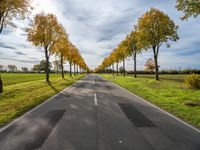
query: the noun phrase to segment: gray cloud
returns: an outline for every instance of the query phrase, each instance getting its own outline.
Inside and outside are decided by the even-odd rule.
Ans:
[[[33,60],[24,60],[18,59],[7,57],[4,57],[0,58],[0,59],[5,60],[10,60],[16,62],[25,63],[29,63],[34,64],[39,62],[40,60],[37,59]]]
[[[15,54],[25,56],[23,55],[28,55],[19,51],[16,51]]]
[[[0,47],[3,48],[7,49],[11,49],[15,50],[16,48],[12,46],[7,45],[4,43],[0,42]]]
[[[104,57],[107,57],[112,50],[118,45],[133,28],[137,21],[138,17],[139,17],[152,7],[158,8],[168,14],[175,22],[179,27],[180,40],[176,43],[172,43],[171,48],[162,47],[159,55],[161,66],[168,67],[181,66],[187,66],[186,63],[195,67],[200,66],[199,61],[193,58],[199,56],[199,42],[200,27],[199,25],[200,21],[198,18],[194,19],[189,19],[186,23],[180,20],[181,13],[176,10],[175,7],[176,0],[168,1],[124,0],[109,0],[105,1],[99,0],[59,0],[55,1],[49,0],[35,0],[37,8],[41,7],[42,11],[53,13],[57,15],[58,19],[64,26],[69,34],[69,37],[73,44],[77,46],[85,59],[86,63],[93,68],[97,67],[102,61]],[[0,44],[0,47],[10,49],[18,49],[22,54],[27,54],[25,59],[29,59],[34,62],[36,58],[42,58],[43,49],[31,45],[31,43],[25,43],[27,34],[24,31],[24,24],[21,25],[15,34],[14,30],[11,36],[11,32],[7,31],[4,36],[9,41],[16,40],[15,44]],[[152,57],[152,49],[147,52],[144,51],[142,55],[138,55],[138,64],[141,69],[148,58]],[[172,63],[169,61],[168,58],[174,58]],[[185,64],[181,59],[188,60]],[[128,64],[129,69],[133,67]],[[27,26],[30,21],[27,21]]]

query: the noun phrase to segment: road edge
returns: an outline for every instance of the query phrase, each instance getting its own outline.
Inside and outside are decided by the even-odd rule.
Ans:
[[[14,119],[10,122],[4,126],[0,127],[0,133],[4,131],[4,130],[8,128],[15,123],[21,119],[25,117],[32,112],[41,107],[48,102],[52,100],[56,97],[59,96],[59,95],[64,93],[64,91],[70,89],[73,85],[78,83],[80,81],[86,77],[88,76],[86,74],[86,76],[78,80],[69,86],[64,89],[53,96],[44,101],[38,105],[29,110],[20,116]]]
[[[141,100],[150,105],[156,109],[164,113],[169,116],[185,125],[190,128],[199,133],[200,133],[200,130],[192,125],[186,122],[170,113],[165,110],[164,110],[150,102],[139,96],[133,93],[117,84],[109,80],[108,80],[102,76],[100,77],[102,77],[106,80],[109,81],[114,85],[125,91]]]

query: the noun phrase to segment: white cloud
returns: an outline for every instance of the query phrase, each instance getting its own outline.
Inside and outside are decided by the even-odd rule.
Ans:
[[[70,39],[79,49],[88,65],[93,69],[101,63],[104,57],[108,55],[127,34],[132,30],[133,26],[137,22],[137,18],[141,16],[146,11],[151,7],[155,7],[160,9],[167,13],[179,26],[179,30],[180,40],[176,43],[172,43],[172,47],[169,49],[162,47],[159,59],[162,68],[193,67],[200,68],[200,63],[197,58],[200,56],[200,50],[198,53],[198,44],[200,40],[199,36],[200,32],[200,25],[199,27],[200,18],[190,19],[184,22],[178,18],[182,15],[174,8],[175,4],[175,0],[170,1],[144,0],[106,0],[108,1],[97,0],[34,0],[33,5],[35,8],[31,16],[32,17],[37,13],[43,11],[47,13],[52,13],[56,15],[58,19],[64,26],[69,34]],[[0,48],[0,54],[2,58],[13,57],[20,61],[0,59],[0,63],[6,65],[9,63],[15,63],[20,66],[25,66],[32,67],[34,61],[38,61],[45,58],[41,48],[36,48],[26,41],[26,37],[24,32],[22,29],[28,26],[28,21],[16,21],[18,28],[14,29],[7,28],[1,36],[0,34],[0,42],[12,47],[16,49]],[[138,56],[138,68],[142,69],[147,58],[152,57],[152,51],[150,50]],[[132,69],[132,61],[127,62],[127,69]],[[22,55],[16,55],[16,50],[26,54],[26,57]],[[30,57],[36,59],[31,63]]]

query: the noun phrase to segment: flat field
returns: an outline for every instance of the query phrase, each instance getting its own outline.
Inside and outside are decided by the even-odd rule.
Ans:
[[[185,86],[184,79],[187,75],[160,75],[160,81],[155,81],[154,76],[155,75],[138,75],[138,78],[134,78],[133,75],[127,75],[126,77],[120,76],[115,76],[108,74],[102,74],[102,76],[111,81],[117,84],[133,93],[145,99],[150,102],[171,113],[178,117],[195,126],[200,129],[200,90],[194,89],[189,89]]]
[[[4,86],[4,91],[0,96],[0,126],[1,126],[7,123],[13,119],[41,103],[62,90],[76,81],[85,76],[83,75],[73,76],[73,78],[69,77],[69,75],[65,75],[65,79],[62,79],[60,74],[50,74],[50,81],[48,84],[45,80],[45,74],[16,74],[5,73],[1,74]]]

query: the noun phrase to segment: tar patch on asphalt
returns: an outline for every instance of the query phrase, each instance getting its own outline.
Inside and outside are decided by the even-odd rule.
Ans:
[[[130,121],[137,127],[155,127],[154,123],[151,121],[143,114],[136,108],[132,105],[127,103],[119,103],[119,105],[122,110]]]
[[[53,129],[62,117],[66,110],[53,110],[48,112],[40,119],[45,121],[45,122],[44,126],[42,123],[38,129],[39,130],[36,130],[33,136],[34,136],[33,140],[32,141],[28,141],[25,145],[24,150],[31,150],[36,149],[41,147],[50,134]]]

